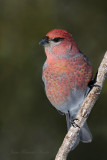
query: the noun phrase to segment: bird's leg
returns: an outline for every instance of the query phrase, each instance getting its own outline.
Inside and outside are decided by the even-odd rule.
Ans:
[[[70,123],[73,127],[76,127],[81,128],[74,122],[77,121],[79,120],[75,118],[70,116]],[[69,114],[70,115],[70,111]]]
[[[65,114],[66,116],[67,127],[68,131],[71,126],[70,118],[70,114],[68,110],[68,113]]]

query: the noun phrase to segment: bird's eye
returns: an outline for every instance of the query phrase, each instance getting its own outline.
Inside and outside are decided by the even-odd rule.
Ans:
[[[61,38],[60,37],[52,39],[53,40],[51,41],[58,42],[64,39],[65,38]]]

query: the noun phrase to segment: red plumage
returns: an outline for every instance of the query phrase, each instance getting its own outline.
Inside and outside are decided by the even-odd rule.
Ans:
[[[70,127],[71,123],[71,119],[75,118],[78,111],[85,97],[89,90],[88,83],[91,81],[92,77],[92,67],[87,57],[82,53],[80,51],[71,34],[70,35],[67,31],[60,29],[55,29],[46,34],[46,37],[42,39],[41,44],[44,45],[47,58],[43,68],[43,79],[45,86],[46,94],[48,98],[54,107],[58,110],[65,114],[67,118],[67,122],[68,128]],[[92,138],[89,130],[86,124],[85,124],[83,128],[81,130],[76,143],[74,147],[78,144],[80,140],[84,142],[90,142]]]

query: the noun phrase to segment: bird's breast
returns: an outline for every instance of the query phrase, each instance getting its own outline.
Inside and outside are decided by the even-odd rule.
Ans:
[[[45,84],[45,88],[47,96],[51,103],[55,106],[60,106],[69,100],[69,98],[74,90],[84,90],[87,86],[87,85],[91,78],[91,72],[89,72],[89,66],[85,63],[78,64],[78,62],[74,60],[75,61],[62,60],[64,61],[59,61],[55,63],[47,64],[47,65],[43,70],[43,79]]]
[[[45,88],[47,96],[52,104],[56,105],[60,105],[62,103],[66,101],[69,95],[70,90],[69,73],[69,69],[64,66],[66,65],[62,64],[58,65],[60,64],[55,64],[53,65],[47,66],[43,71],[43,77],[45,85]]]

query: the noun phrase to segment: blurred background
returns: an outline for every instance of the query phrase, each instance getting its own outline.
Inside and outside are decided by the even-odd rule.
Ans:
[[[72,34],[81,51],[87,55],[92,63],[94,70],[94,75],[100,63],[107,48],[107,0],[74,0],[8,0],[0,0],[0,160],[53,160],[59,148],[66,133],[66,126],[65,117],[60,115],[51,105],[46,96],[44,90],[44,86],[41,77],[43,64],[46,58],[43,47],[38,44],[42,37],[50,30],[56,28],[60,28],[65,29]],[[80,143],[76,149],[68,155],[68,159],[96,160],[107,159],[107,86],[107,82],[106,80],[101,94],[88,119],[88,123],[93,136],[93,141],[89,144]]]

